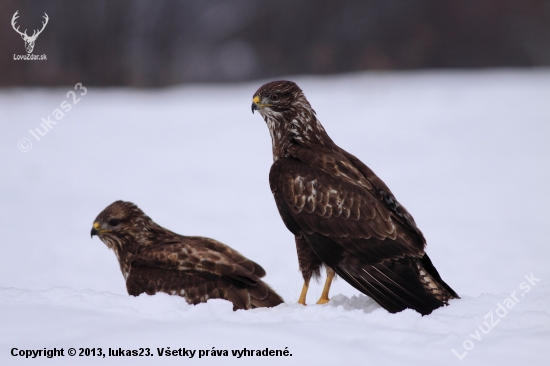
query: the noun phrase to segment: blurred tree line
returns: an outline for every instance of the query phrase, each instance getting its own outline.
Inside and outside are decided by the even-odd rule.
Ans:
[[[71,85],[78,81],[88,85],[106,85],[159,86],[190,82],[238,81],[282,75],[339,73],[361,70],[550,66],[550,0],[357,0],[339,1],[317,0],[281,0],[275,1],[231,0],[79,0],[1,0],[0,5],[0,86],[31,85]],[[36,42],[34,54],[47,54],[47,61],[15,61],[13,54],[26,54],[23,39],[12,29],[11,18],[17,9],[20,16],[16,23],[30,35],[33,29],[39,29],[45,12],[49,17],[49,23]]]

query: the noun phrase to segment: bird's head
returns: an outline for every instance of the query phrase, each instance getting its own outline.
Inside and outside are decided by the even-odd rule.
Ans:
[[[130,238],[135,239],[141,233],[153,224],[152,220],[147,216],[134,204],[130,202],[120,201],[116,201],[104,209],[97,217],[94,221],[91,231],[91,236],[97,235],[108,247],[115,249],[115,246],[120,246]]]
[[[301,89],[293,81],[275,81],[262,85],[253,96],[252,111],[258,110],[268,126],[272,139],[273,156],[275,160],[285,155],[288,148],[294,142],[308,145],[310,147],[322,147],[332,142],[332,141],[316,117],[316,113],[312,108]]]
[[[265,84],[259,88],[253,96],[252,107],[252,113],[256,110],[264,117],[284,114],[286,115],[296,111],[300,108],[312,109],[300,88],[294,82],[281,80],[283,81],[275,81]]]

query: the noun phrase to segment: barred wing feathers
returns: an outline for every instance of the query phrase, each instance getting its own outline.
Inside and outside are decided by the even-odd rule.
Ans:
[[[228,246],[210,238],[185,236],[177,234],[158,225],[134,204],[130,202],[116,201],[101,212],[95,220],[91,233],[92,237],[96,235],[116,254],[129,294],[136,296],[144,292],[151,295],[161,292],[184,297],[188,303],[197,304],[212,298],[219,298],[231,301],[236,309],[248,309],[256,307],[271,307],[281,304],[284,300],[261,279],[266,273],[262,267]]]
[[[255,286],[265,274],[264,269],[256,263],[246,258],[236,251],[225,245],[212,239],[199,237],[186,237],[181,239],[143,248],[134,260],[141,264],[158,268],[185,271],[209,280],[216,280],[225,278],[242,286]]]
[[[395,312],[412,307],[425,314],[442,305],[451,297],[457,295],[443,282],[424,251],[425,239],[407,211],[397,202],[385,184],[365,166],[357,166],[353,156],[335,148],[335,154],[320,154],[294,143],[288,149],[290,156],[276,160],[270,172],[270,183],[280,213],[287,227],[297,236],[304,235],[311,248],[322,261],[331,267],[350,284],[373,298],[389,311]]]

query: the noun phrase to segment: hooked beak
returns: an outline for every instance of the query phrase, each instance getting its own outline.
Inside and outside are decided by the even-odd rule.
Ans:
[[[99,235],[99,231],[97,229],[93,228],[91,230],[91,237],[92,239],[94,235]]]
[[[254,115],[254,111],[259,109],[260,108],[259,103],[260,105],[260,98],[257,96],[256,95],[253,99],[252,105],[251,110],[252,108],[252,112]]]
[[[92,239],[94,235],[99,235],[100,233],[99,228],[99,224],[100,223],[96,222],[93,224],[93,228],[91,230],[91,237]]]

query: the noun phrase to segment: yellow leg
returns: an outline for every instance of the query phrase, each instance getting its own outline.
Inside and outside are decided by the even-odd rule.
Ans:
[[[298,303],[304,305],[305,307],[306,303],[306,297],[308,290],[309,284],[309,280],[307,281],[305,281],[299,298]]]
[[[327,277],[324,288],[322,292],[321,296],[317,303],[318,304],[325,304],[329,302],[329,297],[328,297],[331,284],[335,275],[335,273],[333,269],[329,267],[325,267],[327,268]]]

